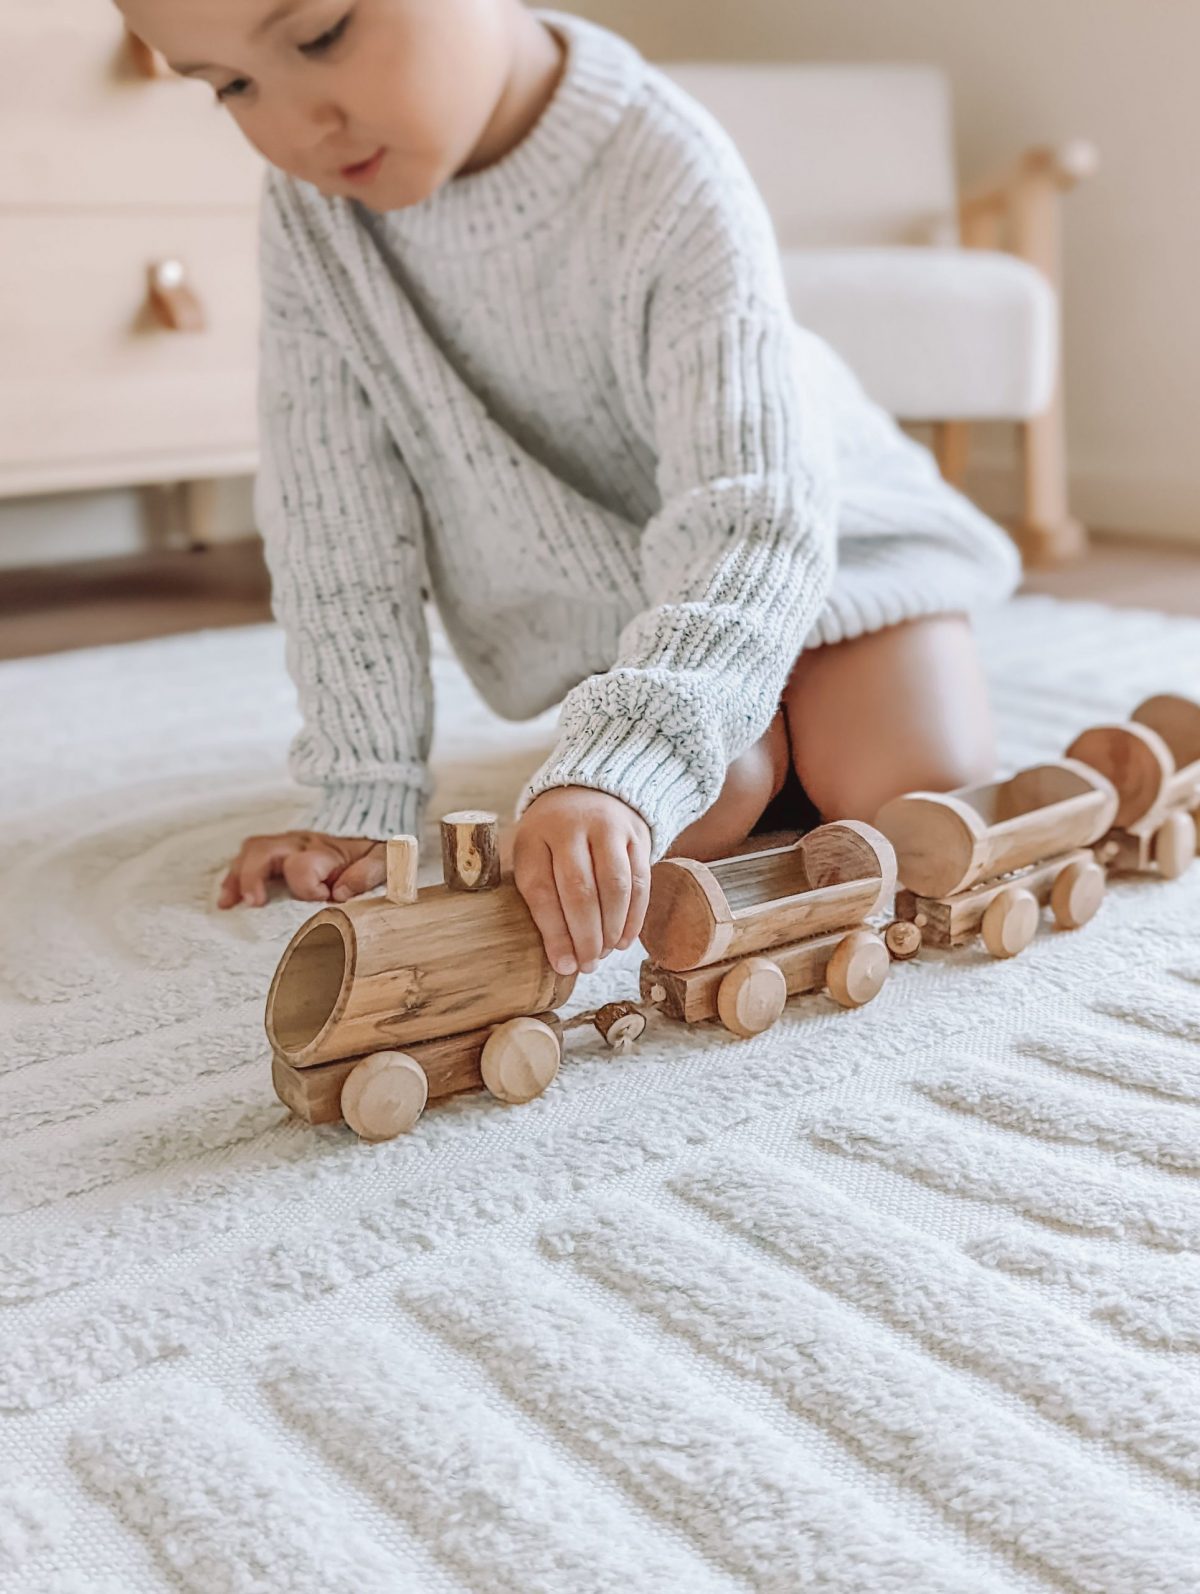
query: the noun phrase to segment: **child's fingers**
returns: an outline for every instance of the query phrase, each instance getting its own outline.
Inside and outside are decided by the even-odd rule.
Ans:
[[[627,848],[620,838],[613,839],[607,836],[592,843],[592,860],[594,877],[598,891],[603,935],[603,951],[607,953],[615,948],[626,923],[629,909],[631,889],[631,871]]]
[[[603,952],[603,929],[591,854],[585,838],[581,838],[561,846],[553,853],[554,880],[579,967],[584,972],[593,972]]]
[[[514,878],[543,939],[548,960],[557,972],[564,975],[576,973],[577,965],[572,942],[555,883],[550,851],[543,843],[514,855]]]
[[[282,862],[282,876],[292,895],[299,900],[312,901],[327,901],[331,893],[327,881],[341,864],[341,857],[331,849],[311,846],[291,852]]]
[[[628,914],[617,945],[618,949],[626,949],[639,936],[648,907],[650,890],[650,870],[648,861],[636,844],[631,844],[629,849],[631,876],[631,893]]]
[[[236,904],[241,899],[240,874],[235,865],[228,872],[220,886],[217,900],[219,908],[228,908]]]
[[[261,906],[265,904],[267,895],[266,881],[281,872],[284,861],[290,854],[299,850],[298,838],[289,834],[250,838],[244,845],[240,861],[241,871],[240,875],[242,896],[252,905]]]
[[[386,877],[386,852],[383,846],[379,845],[348,865],[335,878],[332,889],[333,900],[342,901],[373,889],[383,883]]]

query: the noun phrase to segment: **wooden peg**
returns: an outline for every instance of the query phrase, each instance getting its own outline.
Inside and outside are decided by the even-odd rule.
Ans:
[[[920,952],[923,942],[922,930],[917,923],[905,920],[895,920],[886,926],[883,933],[884,941],[889,953],[894,960],[901,961],[912,959]]]
[[[466,892],[490,890],[499,886],[501,877],[497,814],[485,811],[461,811],[445,815],[441,821],[443,876],[447,889]]]
[[[635,1004],[627,1002],[612,1002],[604,1005],[597,1010],[592,1020],[597,1030],[611,1048],[623,1050],[633,1044],[645,1031],[647,1023],[646,1015]]]
[[[414,903],[417,899],[417,875],[419,860],[419,842],[415,836],[405,834],[389,838],[386,845],[387,874],[386,893],[389,900],[398,904]]]

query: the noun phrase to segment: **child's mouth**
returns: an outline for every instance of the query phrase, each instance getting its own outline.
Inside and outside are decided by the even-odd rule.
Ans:
[[[368,182],[373,179],[382,164],[386,151],[382,148],[367,160],[341,168],[341,176],[348,181],[356,183]]]

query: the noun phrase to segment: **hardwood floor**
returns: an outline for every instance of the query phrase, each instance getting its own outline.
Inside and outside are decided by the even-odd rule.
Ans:
[[[171,552],[0,572],[0,659],[22,657],[216,627],[270,620],[269,580],[258,539],[247,539],[195,552]],[[1096,539],[1086,560],[1067,569],[1030,573],[1022,590],[1200,616],[1200,547],[1133,537]]]
[[[247,624],[270,619],[270,584],[258,539],[246,539],[197,551],[174,551],[24,569],[0,570],[0,659],[29,656],[210,628]]]

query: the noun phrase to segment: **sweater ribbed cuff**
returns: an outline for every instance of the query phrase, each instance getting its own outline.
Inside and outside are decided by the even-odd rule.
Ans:
[[[659,727],[590,714],[586,730],[559,743],[520,794],[514,813],[518,820],[535,797],[552,788],[578,785],[606,792],[626,803],[644,818],[651,830],[651,863],[659,861],[680,831],[709,807],[717,794],[706,800],[688,763]]]
[[[420,787],[409,787],[391,782],[369,782],[358,784],[341,784],[325,788],[323,795],[312,811],[305,827],[331,835],[354,837],[366,837],[383,840],[395,835],[408,834],[420,837],[426,800],[426,793]]]

